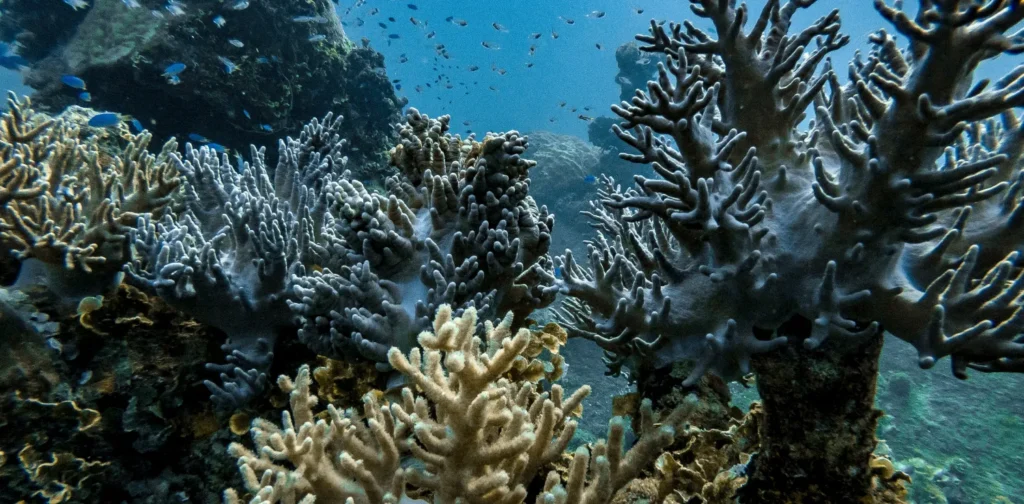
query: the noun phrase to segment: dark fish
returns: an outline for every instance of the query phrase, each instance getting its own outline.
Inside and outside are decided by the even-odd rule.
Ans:
[[[496,50],[500,50],[500,46],[497,45],[493,43],[485,41],[484,40],[481,44],[481,45],[486,48]]]
[[[479,68],[479,67],[475,65],[471,65],[466,68],[471,72],[474,72],[480,69]]]
[[[600,43],[596,43],[595,46],[598,50],[602,50],[603,48],[601,44]]]
[[[209,143],[209,140],[203,136],[195,133],[190,133],[188,136],[189,140],[199,143]]]
[[[493,24],[492,22],[492,27],[496,30],[502,32],[507,32],[508,30],[500,24],[496,22],[494,22]]]
[[[531,39],[538,39],[543,35],[540,33],[532,33],[530,36]]]
[[[391,34],[389,34],[388,37],[390,39],[399,39],[401,35],[393,33]]]
[[[387,25],[382,22],[379,22],[378,25],[379,26],[383,29],[387,29]]]
[[[369,12],[368,15],[372,16],[377,14],[379,13],[379,9],[375,7],[376,8],[372,8]]]
[[[436,35],[436,31],[430,31],[426,36],[427,39],[431,39],[435,37]]]
[[[585,121],[593,121],[593,118],[589,116],[581,114],[577,116],[579,117],[578,118]]]
[[[602,18],[605,16],[605,12],[596,10],[587,15],[589,16],[587,17],[598,18]]]
[[[637,15],[645,13],[644,12],[644,9],[639,7],[635,7],[634,9]]]
[[[417,6],[414,4],[411,3],[407,5],[408,8],[412,10],[418,10],[418,6]]]
[[[527,68],[532,68],[534,65],[534,63],[532,62],[528,62],[526,65]]]
[[[559,38],[559,34],[557,32],[553,31],[552,30],[551,35],[553,39],[557,39]]]
[[[388,20],[391,22],[396,22],[396,19],[393,17],[388,17]]]
[[[88,120],[88,126],[101,128],[114,126],[120,123],[121,119],[119,114],[108,112],[106,113],[100,113],[93,116]]]
[[[414,17],[410,17],[409,19],[412,24],[416,26],[419,26],[420,22]]]

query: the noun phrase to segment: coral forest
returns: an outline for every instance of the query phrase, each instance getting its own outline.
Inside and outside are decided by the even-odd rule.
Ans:
[[[689,0],[694,21],[656,23],[619,52],[624,100],[590,133],[618,139],[619,172],[603,173],[584,213],[591,227],[584,250],[553,250],[559,231],[552,208],[537,203],[544,161],[571,158],[561,146],[533,161],[529,137],[516,131],[463,136],[452,132],[452,119],[400,108],[371,48],[355,48],[339,29],[320,69],[347,83],[331,91],[373,99],[326,98],[313,89],[291,109],[269,103],[282,135],[238,131],[232,141],[252,143],[236,158],[210,145],[175,139],[162,123],[154,132],[91,124],[92,110],[64,103],[46,87],[33,100],[10,94],[0,134],[0,502],[455,503],[901,503],[919,482],[880,450],[876,389],[882,343],[909,344],[921,369],[947,365],[955,377],[1024,371],[1024,124],[1024,65],[991,80],[974,77],[980,65],[998,56],[1024,53],[1024,7],[1015,0],[922,0],[916,10],[878,0],[873,7],[886,27],[870,34],[868,48],[846,64],[829,56],[849,43],[838,9],[801,27],[794,19],[815,0],[769,0],[757,11],[733,0]],[[627,376],[635,393],[591,399],[612,404],[613,418],[589,419],[607,427],[593,434],[582,428],[593,386],[570,386],[565,348],[573,337],[600,347],[607,374]],[[24,34],[35,77],[77,64],[112,77],[128,60],[93,65]],[[760,399],[744,410],[730,403],[730,381],[756,387]],[[65,20],[66,39],[86,37],[103,12],[93,10],[82,19]],[[174,49],[173,35],[134,48],[138,55]],[[292,129],[289,120],[299,113],[317,116]],[[231,128],[236,121],[220,113],[213,127]]]

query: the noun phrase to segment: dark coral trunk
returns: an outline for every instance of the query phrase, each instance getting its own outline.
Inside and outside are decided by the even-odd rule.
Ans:
[[[873,493],[872,455],[877,443],[875,436],[877,422],[882,412],[874,407],[878,366],[883,337],[879,334],[851,349],[829,348],[837,342],[831,341],[818,350],[805,350],[799,342],[809,334],[811,324],[801,321],[785,325],[780,331],[796,342],[779,351],[788,355],[771,354],[755,357],[753,364],[765,414],[759,429],[760,449],[747,466],[748,481],[738,494],[741,503],[827,503],[834,504],[874,502]]]

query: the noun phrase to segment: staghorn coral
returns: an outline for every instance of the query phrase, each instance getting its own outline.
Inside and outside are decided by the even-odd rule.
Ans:
[[[415,348],[406,356],[396,347],[389,351],[390,363],[413,383],[421,395],[406,387],[397,402],[381,405],[374,393],[365,394],[362,418],[353,410],[341,411],[329,404],[325,413],[313,413],[319,399],[311,393],[312,380],[308,365],[301,367],[295,381],[283,375],[277,382],[290,395],[291,411],[282,413],[282,427],[260,419],[253,422],[252,431],[257,453],[235,442],[228,451],[238,457],[246,489],[253,494],[253,502],[299,502],[318,501],[368,503],[408,501],[407,488],[436,502],[525,502],[528,486],[543,466],[561,457],[576,428],[570,417],[590,390],[585,386],[567,398],[557,384],[544,393],[533,379],[509,380],[518,360],[529,359],[531,348],[559,335],[520,329],[513,335],[512,314],[508,314],[497,326],[485,322],[486,338],[476,337],[477,315],[472,307],[455,319],[451,306],[444,305],[437,311],[433,332],[423,332],[418,339],[423,349]],[[555,470],[547,475],[542,502],[608,503],[615,492],[651,463],[672,440],[682,418],[679,413],[658,424],[648,401],[641,410],[645,434],[635,446],[623,454],[625,422],[618,418],[609,425],[609,442],[577,450],[566,487]],[[238,493],[231,489],[224,493],[226,502],[240,502]],[[399,462],[403,456],[410,456],[419,463],[407,467]],[[594,464],[588,481],[587,470],[590,459]]]
[[[358,183],[342,179],[332,186],[331,213],[336,218],[334,229],[345,245],[345,252],[328,251],[324,269],[296,279],[297,300],[291,306],[302,321],[298,338],[320,354],[339,357],[356,353],[382,363],[390,347],[411,348],[418,333],[429,328],[432,315],[441,304],[450,304],[460,311],[474,306],[481,314],[514,312],[518,321],[553,301],[554,293],[544,289],[551,283],[552,260],[547,255],[554,220],[545,207],[539,208],[529,195],[528,171],[535,164],[522,158],[528,140],[516,132],[490,134],[481,141],[449,135],[449,116],[432,119],[411,108],[400,131],[401,143],[392,150],[391,162],[400,172],[386,180],[387,194],[370,193]]]
[[[179,183],[176,172],[168,159],[177,144],[169,140],[157,156],[146,151],[153,136],[145,132],[135,136],[122,130],[123,147],[105,145],[112,143],[94,132],[86,132],[71,111],[55,119],[33,112],[28,99],[20,100],[10,93],[0,132],[0,252],[13,255],[22,262],[17,288],[41,282],[51,289],[68,296],[80,296],[106,286],[127,260],[127,232],[140,216],[164,213]]]
[[[664,366],[679,359],[697,362],[685,385],[693,385],[708,370],[732,380],[750,372],[753,355],[766,354],[758,373],[787,363],[767,354],[794,341],[806,352],[849,352],[876,361],[881,329],[915,346],[924,369],[949,355],[954,375],[964,378],[968,368],[987,371],[1024,371],[1021,257],[1022,126],[1014,107],[1024,104],[1024,83],[1020,66],[995,81],[972,79],[982,61],[1022,51],[1020,35],[1006,33],[1024,18],[1018,3],[1004,0],[923,2],[915,19],[879,0],[874,7],[910,44],[903,50],[885,29],[871,35],[872,50],[849,64],[849,83],[841,85],[827,54],[845,45],[837,9],[792,34],[792,16],[815,2],[770,0],[757,17],[730,0],[691,0],[692,11],[712,24],[717,37],[689,23],[651,26],[650,34],[637,36],[643,50],[666,55],[656,80],[612,110],[624,120],[615,133],[636,152],[622,158],[654,167],[658,178],[634,177],[636,187],[623,190],[606,178],[599,206],[591,214],[600,233],[590,246],[590,268],[579,265],[570,252],[563,259],[559,290],[570,297],[560,318],[570,334],[594,340],[607,351],[613,371],[649,358]],[[849,476],[831,481],[851,499],[868,489],[867,451],[858,449]],[[847,391],[874,396],[874,374],[849,372],[833,375],[866,382]],[[785,389],[771,390],[759,383],[761,394],[783,399],[768,408],[768,416],[785,411]],[[767,457],[758,470],[786,465]],[[814,119],[803,126],[806,108],[813,107]],[[872,438],[870,428],[851,437]],[[795,481],[776,473],[779,485]],[[870,405],[870,396],[850,400]]]

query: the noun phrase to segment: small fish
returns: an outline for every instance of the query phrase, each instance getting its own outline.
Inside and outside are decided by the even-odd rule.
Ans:
[[[502,25],[496,22],[494,22],[493,24],[492,22],[492,27],[496,30],[500,32],[508,32],[508,30]]]
[[[382,22],[378,22],[378,26],[383,29],[387,29],[388,28],[386,24]]]
[[[393,17],[388,17],[388,20],[391,22],[396,22],[396,19]]]
[[[598,50],[602,50],[603,48],[603,47],[600,43],[596,43],[595,46]]]
[[[85,102],[91,102],[91,95],[88,91],[84,91],[78,95],[79,99]]]
[[[173,16],[178,16],[185,15],[185,10],[178,4],[171,3],[165,6],[165,9]]]
[[[414,5],[416,4],[409,3],[408,5],[407,3],[407,7],[412,10],[418,10],[418,6]]]
[[[468,25],[468,21],[467,21],[463,19],[455,19],[451,22],[459,26],[464,27]]]
[[[127,7],[131,9],[140,8],[141,6],[137,0],[122,0],[122,3]]]
[[[274,130],[273,129],[270,125],[266,124],[261,124],[260,127],[263,131],[271,132]]]
[[[554,270],[554,276],[557,278],[561,278],[562,274],[561,271],[561,267],[555,267]]]
[[[0,43],[0,67],[12,70],[19,70],[23,67],[28,66],[28,61],[22,57],[11,52],[11,45],[1,42]]]
[[[581,114],[577,117],[581,120],[587,121],[588,122],[593,121],[593,118],[589,116]]]
[[[541,33],[537,32],[533,33],[531,33],[530,38],[535,40],[540,38],[542,35]]]
[[[597,180],[595,176],[593,175],[586,175],[584,178],[584,182],[589,183],[593,183]]]
[[[415,26],[419,26],[421,22],[414,17],[410,17],[409,19],[411,23]]]
[[[88,2],[85,0],[64,0],[64,3],[72,7],[76,11],[84,8],[88,8]]]
[[[186,64],[179,62],[175,62],[166,67],[162,75],[166,77],[173,76],[179,74],[187,68]]]
[[[326,39],[326,35],[322,34],[317,34],[309,37],[308,40],[310,42],[318,42],[322,41]]]
[[[640,7],[634,7],[634,9],[635,13],[639,15],[644,13],[645,9]]]
[[[537,48],[536,45],[531,45],[529,49],[529,54],[530,56],[534,56]]]
[[[221,56],[217,56],[218,61],[224,65],[225,73],[232,74],[238,67],[229,59],[225,57]]]
[[[136,132],[136,133],[140,133],[145,130],[142,124],[139,120],[133,118],[130,122],[133,128]]]
[[[228,39],[228,43],[235,47],[239,48],[243,48],[245,44],[241,41],[237,39]]]
[[[235,10],[243,10],[249,7],[250,3],[248,0],[239,0],[230,6],[230,9]]]
[[[559,17],[559,18],[564,20],[567,24],[571,25],[575,24],[575,20],[571,18],[564,18],[560,16]]]
[[[587,17],[596,18],[602,18],[605,16],[605,12],[596,10],[588,14]]]
[[[242,110],[244,116],[248,119],[251,119],[251,116],[249,112],[245,109]]]
[[[530,62],[526,63],[526,65],[527,68],[531,68],[535,65],[534,64],[533,62]]]
[[[260,64],[267,64],[271,61],[266,57],[262,56],[260,56],[256,58],[256,62]]]
[[[181,83],[181,81],[178,75],[172,75],[167,77],[167,82],[172,85],[177,85]]]
[[[395,84],[395,89],[399,91],[403,90],[402,89],[402,85],[400,84]]]
[[[404,63],[408,62],[408,58],[405,54],[401,54],[399,59],[399,63]]]
[[[566,102],[565,101],[561,101],[559,105],[559,107],[565,108],[564,107],[566,106]]]
[[[474,72],[479,70],[479,67],[475,65],[470,65],[466,68],[471,72]]]
[[[552,30],[551,35],[552,39],[557,39],[559,38],[559,34],[557,32],[553,31]]]
[[[65,75],[61,77],[61,82],[66,85],[72,88],[82,90],[86,90],[86,83],[80,78],[76,76],[72,75]]]
[[[211,142],[207,142],[206,146],[218,153],[219,153],[223,154],[227,152],[227,149],[222,145],[217,143]]]
[[[325,17],[317,15],[318,16],[297,16],[292,18],[292,22],[303,23],[326,23],[327,19]]]
[[[188,136],[189,140],[199,143],[209,143],[209,140],[201,135],[194,133],[190,133]]]
[[[218,28],[222,28],[226,23],[226,19],[223,16],[219,15],[213,18],[212,21]]]
[[[426,36],[427,39],[431,39],[435,37],[436,35],[436,31],[430,31]]]
[[[377,14],[379,13],[379,9],[375,7],[370,10],[368,15],[372,16]]]
[[[500,46],[491,42],[485,41],[484,41],[480,44],[484,47],[488,49],[496,50],[500,50]]]
[[[91,370],[86,370],[88,371],[83,372],[78,381],[79,385],[83,385],[87,383],[92,379],[93,373]]]
[[[97,114],[91,117],[88,122],[88,126],[101,128],[114,126],[120,123],[121,119],[120,114],[109,112]]]
[[[388,35],[388,38],[393,40],[398,39],[400,39],[400,35],[392,33]]]

